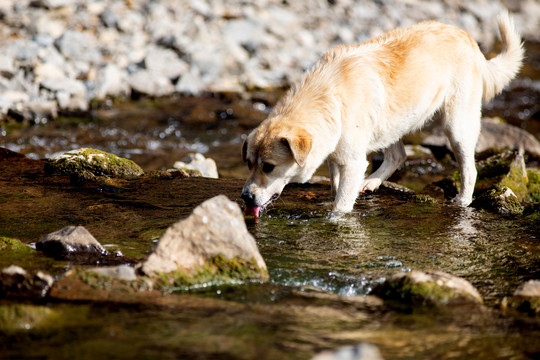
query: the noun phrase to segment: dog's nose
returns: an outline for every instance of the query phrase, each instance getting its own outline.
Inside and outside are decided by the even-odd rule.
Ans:
[[[255,206],[255,195],[252,193],[248,191],[243,191],[241,197],[243,199],[246,205],[251,206]]]

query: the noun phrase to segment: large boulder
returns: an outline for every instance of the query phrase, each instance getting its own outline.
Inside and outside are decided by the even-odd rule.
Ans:
[[[255,240],[247,230],[240,207],[222,194],[204,202],[196,208],[188,218],[177,222],[168,228],[160,239],[155,250],[139,267],[143,274],[163,280],[167,286],[173,284],[178,286],[212,282],[231,282],[250,279],[264,280],[268,278],[266,265],[258,250]]]
[[[483,304],[483,299],[476,289],[467,280],[439,271],[428,272],[418,271],[412,271],[407,273],[397,273],[393,275],[384,282],[374,288],[373,293],[381,298],[390,304],[400,308],[406,308],[422,306],[439,306],[451,304],[460,304],[464,303]]]

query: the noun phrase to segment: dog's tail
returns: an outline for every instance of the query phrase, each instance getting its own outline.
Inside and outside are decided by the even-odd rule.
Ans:
[[[488,101],[501,92],[506,85],[514,78],[520,69],[524,55],[524,51],[520,36],[516,30],[513,21],[506,10],[498,16],[498,26],[502,43],[502,51],[500,54],[486,62],[483,73],[483,97],[484,101]]]

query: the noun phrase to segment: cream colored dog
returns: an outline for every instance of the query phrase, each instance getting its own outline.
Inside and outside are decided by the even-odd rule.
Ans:
[[[334,200],[333,211],[339,213],[350,212],[360,191],[374,191],[392,174],[405,159],[404,145],[400,139],[406,134],[420,129],[438,112],[458,163],[462,181],[459,195],[453,200],[456,205],[467,206],[471,203],[477,173],[475,167],[474,150],[479,135],[482,99],[487,102],[503,89],[515,76],[521,66],[523,51],[520,38],[507,12],[499,16],[498,23],[503,49],[499,55],[488,61],[481,52],[476,42],[465,32],[455,27],[435,22],[425,22],[406,28],[393,31],[367,42],[351,46],[338,46],[328,51],[296,87],[292,88],[276,107],[271,115],[250,133],[243,145],[242,154],[251,172],[243,188],[242,197],[246,204],[246,214],[256,215],[278,196],[288,182],[307,182],[326,158],[330,171],[332,196]],[[377,171],[365,178],[368,153],[384,149],[384,162]]]

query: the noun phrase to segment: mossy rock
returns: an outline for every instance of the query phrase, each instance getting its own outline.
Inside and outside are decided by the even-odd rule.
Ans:
[[[523,216],[530,220],[537,222],[540,222],[540,202],[533,202],[535,203],[530,203],[525,207],[523,212]]]
[[[476,194],[476,197],[472,203],[471,206],[491,212],[503,215],[518,215],[523,214],[524,208],[512,190],[507,187],[494,186],[494,187],[487,189]]]
[[[82,149],[73,150],[51,159],[47,160],[45,167],[46,173],[69,175],[81,180],[92,180],[96,177],[102,176],[122,178],[128,178],[137,177],[143,174],[142,168],[131,160],[119,157],[113,154],[90,148],[80,148]]]
[[[506,298],[503,299],[500,305],[502,309],[508,311],[508,310],[521,312],[533,316],[540,316],[540,280],[530,280],[518,286],[512,297]]]
[[[492,156],[483,161],[478,162],[477,166],[478,174],[478,179],[474,190],[477,192],[496,187],[500,189],[505,187],[511,189],[519,201],[524,201],[527,197],[528,191],[527,186],[528,182],[528,178],[523,156],[517,152],[513,151],[508,151]]]
[[[527,172],[528,181],[527,186],[528,193],[526,201],[531,202],[540,202],[540,170],[533,169],[529,169]]]
[[[411,199],[414,203],[430,205],[433,205],[438,203],[438,201],[434,198],[429,195],[423,194],[414,194]]]
[[[444,306],[452,304],[464,304],[462,303],[482,304],[483,300],[478,292],[470,283],[463,279],[439,271],[433,272],[412,271],[408,273],[396,273],[380,285],[374,288],[373,294],[379,296],[388,304],[393,307],[404,310],[408,310],[412,308],[433,307]]]
[[[170,287],[181,288],[189,288],[201,285],[212,285],[242,283],[246,281],[264,281],[268,280],[268,273],[266,269],[261,269],[255,260],[247,261],[238,257],[232,259],[228,259],[221,255],[219,255],[206,262],[204,266],[198,267],[193,271],[189,272],[179,268],[177,271],[168,273],[160,273],[155,277],[156,287],[165,289]]]
[[[17,239],[5,237],[0,237],[0,252],[7,252],[19,254],[24,255],[28,254],[28,255],[36,253],[36,251],[26,245]]]

